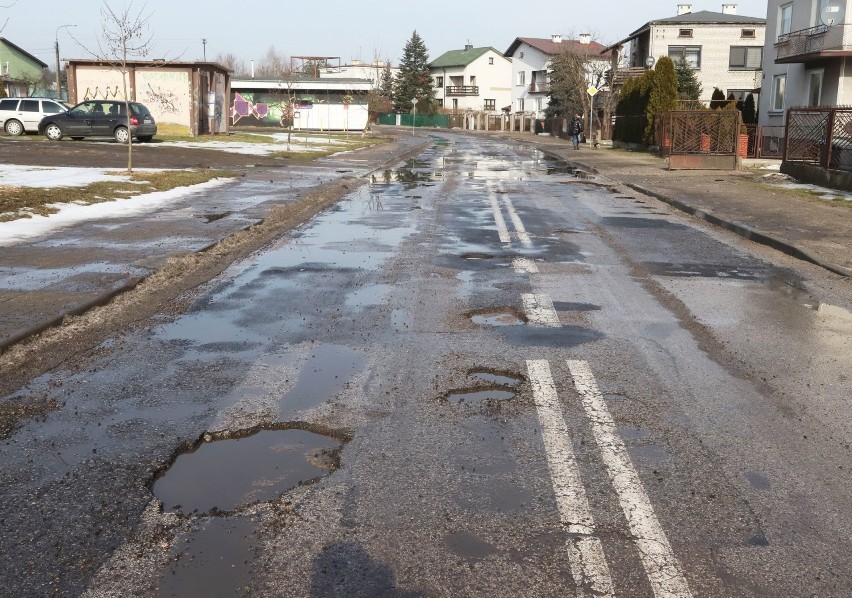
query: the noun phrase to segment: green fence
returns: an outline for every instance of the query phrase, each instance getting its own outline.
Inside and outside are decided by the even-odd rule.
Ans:
[[[396,125],[408,127],[422,127],[449,128],[449,119],[448,115],[434,114],[436,115],[426,115],[418,114],[414,116],[411,114],[401,114],[389,113],[379,115],[378,123],[382,125]],[[415,119],[412,125],[412,118]]]

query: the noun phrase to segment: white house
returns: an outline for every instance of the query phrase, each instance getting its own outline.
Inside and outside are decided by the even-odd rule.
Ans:
[[[461,50],[451,50],[438,57],[428,65],[435,83],[435,96],[439,107],[454,110],[466,110],[496,112],[509,105],[511,101],[511,61],[493,47],[484,47],[476,48],[468,44]]]
[[[662,56],[668,56],[676,61],[683,57],[695,70],[696,76],[702,87],[702,99],[710,99],[714,88],[721,89],[727,98],[732,94],[738,101],[760,86],[760,79],[766,23],[764,18],[737,15],[737,4],[722,4],[722,12],[704,11],[692,12],[693,4],[678,4],[677,15],[650,21],[613,46],[631,44],[626,54],[630,69],[640,69],[651,65],[650,59],[655,60]]]
[[[766,43],[763,62],[763,92],[760,99],[759,116],[761,125],[785,125],[786,109],[797,106],[844,105],[852,104],[852,55],[852,0],[768,0]]]
[[[564,53],[586,54],[599,60],[604,64],[609,64],[609,60],[600,54],[606,49],[600,44],[591,40],[591,36],[583,33],[578,40],[563,40],[560,35],[553,35],[550,39],[521,37],[515,39],[505,53],[506,57],[511,58],[512,62],[511,82],[512,86],[511,99],[511,111],[532,114],[537,118],[542,118],[549,102],[548,94],[550,90],[548,82],[549,63],[554,56]]]
[[[355,79],[368,80],[372,83],[372,87],[376,90],[380,86],[383,74],[388,67],[390,67],[391,75],[395,79],[400,68],[391,66],[390,64],[380,60],[369,62],[353,59],[350,63],[339,66],[322,68],[319,72],[319,77],[325,79]]]

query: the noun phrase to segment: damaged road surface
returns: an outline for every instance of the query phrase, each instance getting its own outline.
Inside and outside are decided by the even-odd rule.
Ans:
[[[0,594],[12,596],[631,596],[844,596],[852,593],[852,513],[850,388],[852,299],[848,282],[672,212],[667,206],[518,144],[442,132],[415,158],[374,174],[335,205],[178,298],[170,308],[122,326],[0,398],[6,405],[49,406],[19,420],[0,442]]]

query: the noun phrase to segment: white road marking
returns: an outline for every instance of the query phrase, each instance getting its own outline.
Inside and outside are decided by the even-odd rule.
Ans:
[[[525,313],[529,322],[540,326],[557,328],[562,327],[552,301],[548,295],[542,294],[528,294],[522,294],[522,299]]]
[[[527,273],[534,274],[539,272],[538,268],[536,264],[532,259],[526,258],[516,258],[512,261],[515,272],[520,273]]]
[[[587,362],[569,360],[567,363],[587,416],[592,424],[593,434],[633,536],[656,598],[686,598],[692,595],[671,547],[657,518],[639,477],[632,465],[624,443],[617,433],[615,423],[610,414],[590,368]]]
[[[524,225],[519,216],[515,210],[509,195],[503,195],[503,200],[516,232],[517,236],[525,247],[532,247],[532,241],[529,235],[525,229]]]
[[[613,584],[600,539],[595,536],[594,521],[585,492],[551,374],[548,360],[527,360],[527,366],[535,403],[541,427],[546,456],[561,522],[572,536],[567,542],[567,549],[572,576],[576,584],[578,595],[583,597],[587,588],[597,596],[614,596]]]
[[[507,228],[506,223],[499,206],[496,195],[493,190],[489,188],[489,198],[497,227],[499,238],[502,243],[510,243],[511,239]]]

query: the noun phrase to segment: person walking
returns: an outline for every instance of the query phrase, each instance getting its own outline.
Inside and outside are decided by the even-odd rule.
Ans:
[[[580,137],[583,131],[583,124],[581,115],[579,113],[575,113],[575,115],[572,119],[569,126],[569,131],[571,135],[573,144],[573,149],[579,150]]]

